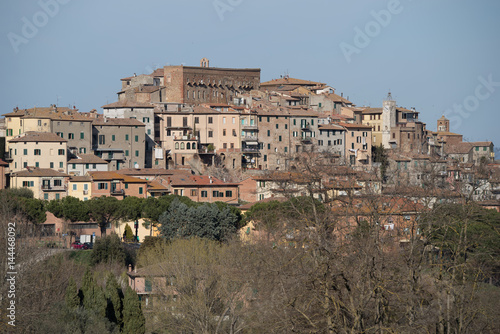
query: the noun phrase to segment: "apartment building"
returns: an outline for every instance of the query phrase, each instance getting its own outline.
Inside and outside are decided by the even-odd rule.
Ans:
[[[26,188],[32,190],[34,195],[34,198],[48,200],[61,199],[67,195],[67,191],[69,178],[69,175],[49,168],[35,168],[37,167],[15,172],[11,174],[11,188]]]
[[[48,168],[56,170],[60,172],[66,173],[67,169],[67,140],[55,134],[46,132],[26,132],[8,141],[9,147],[9,152],[8,159],[11,172],[16,172],[25,169],[29,167]]]
[[[78,176],[84,176],[87,172],[92,171],[108,171],[108,162],[104,160],[93,154],[79,154],[74,158],[70,159],[67,163],[68,169],[68,174]]]
[[[100,158],[108,162],[108,167],[110,171],[117,170],[124,168],[143,168],[145,164],[145,145],[146,141],[145,126],[143,123],[135,119],[105,118],[93,120],[93,132],[92,139],[94,153]]]
[[[338,125],[343,127],[346,129],[345,136],[345,151],[344,155],[346,163],[354,167],[371,167],[371,158],[372,136],[371,132],[372,126],[360,124],[338,123]]]

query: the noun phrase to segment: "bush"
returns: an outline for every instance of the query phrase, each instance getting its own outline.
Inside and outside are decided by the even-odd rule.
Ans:
[[[119,238],[116,234],[112,234],[105,237],[100,238],[95,242],[94,247],[92,251],[92,255],[91,264],[95,265],[99,263],[111,263],[115,262],[125,266],[126,253],[122,244]]]

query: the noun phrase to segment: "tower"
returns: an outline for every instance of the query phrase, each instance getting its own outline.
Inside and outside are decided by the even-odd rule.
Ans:
[[[449,132],[450,130],[450,123],[448,119],[443,115],[437,122],[437,132]]]
[[[382,122],[382,144],[386,149],[391,147],[389,143],[390,139],[391,132],[391,128],[396,127],[396,101],[394,101],[390,92],[389,92],[387,98],[383,101]]]

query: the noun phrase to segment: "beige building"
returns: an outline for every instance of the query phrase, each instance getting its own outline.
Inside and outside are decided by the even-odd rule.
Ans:
[[[108,162],[104,160],[93,154],[78,154],[75,158],[71,159],[67,162],[68,168],[68,174],[78,176],[83,176],[89,171],[108,171]]]
[[[72,154],[83,153],[91,153],[91,136],[92,120],[78,112],[78,110],[74,108],[57,107],[53,105],[49,107],[22,109],[15,108],[13,112],[4,115],[7,128],[6,132],[7,136],[5,140],[9,140],[18,135],[27,132],[51,132],[67,140],[68,144],[68,149]],[[8,153],[8,144],[5,149]]]
[[[60,199],[67,195],[67,190],[69,175],[51,169],[43,168],[31,168],[26,170],[15,172],[11,174],[11,188],[26,188],[32,190],[34,195],[34,198],[47,200]]]
[[[28,132],[8,141],[9,145],[10,171],[15,172],[31,167],[48,168],[56,170],[66,173],[67,151],[67,140],[60,137],[53,133],[35,132]]]
[[[382,131],[383,127],[382,120],[382,108],[367,108],[362,110],[362,124],[367,125],[372,127],[372,145],[377,146],[382,145]]]
[[[345,138],[345,159],[347,164],[354,167],[367,167],[371,166],[371,159],[372,137],[371,130],[372,132],[372,126],[360,124],[338,123],[346,129]]]
[[[71,176],[68,183],[68,195],[79,199],[83,201],[89,200],[92,196],[92,180],[90,176]]]

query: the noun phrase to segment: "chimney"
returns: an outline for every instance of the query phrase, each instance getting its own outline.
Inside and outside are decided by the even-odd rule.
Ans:
[[[128,272],[132,272],[132,266],[130,263],[128,267]]]

